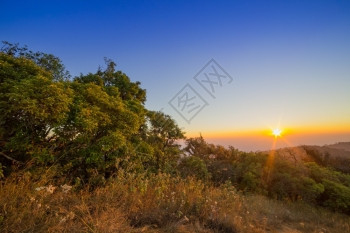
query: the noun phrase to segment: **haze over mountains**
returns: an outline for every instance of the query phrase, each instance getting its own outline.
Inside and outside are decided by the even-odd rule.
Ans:
[[[314,145],[320,146],[337,144],[337,142],[350,142],[350,134],[346,133],[334,134],[328,133],[322,133],[318,134],[314,133],[306,134],[301,133],[290,135],[284,135],[280,138],[274,142],[273,137],[264,134],[259,132],[254,133],[245,135],[229,135],[222,137],[217,136],[208,134],[203,131],[202,135],[208,142],[225,146],[233,146],[238,149],[246,152],[253,151],[267,151],[273,148],[280,149],[278,148],[292,147],[304,145]],[[189,136],[186,132],[186,136],[195,137],[200,135],[197,134],[189,134]]]
[[[340,142],[335,144],[329,145],[324,146],[324,148],[333,149],[337,149],[337,150],[350,152],[350,142]],[[350,153],[349,154],[350,156]]]
[[[283,154],[288,153],[292,153],[298,155],[299,159],[305,158],[307,151],[308,151],[312,150],[319,153],[323,155],[327,155],[334,158],[340,157],[338,158],[350,158],[350,142],[340,142],[334,144],[321,146],[313,145],[305,145],[293,147],[289,147],[278,149],[275,151]]]
[[[296,163],[301,162],[315,162],[323,166],[329,166],[346,173],[350,173],[350,142],[340,142],[334,144],[321,146],[311,145],[305,145],[293,147],[288,147],[275,150],[265,151],[265,153],[275,154],[276,155]]]

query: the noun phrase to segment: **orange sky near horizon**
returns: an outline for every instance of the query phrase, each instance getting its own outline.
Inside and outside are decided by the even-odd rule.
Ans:
[[[330,144],[338,142],[350,141],[350,126],[327,127],[323,126],[324,127],[298,127],[288,128],[278,127],[282,130],[281,137],[275,138],[271,131],[275,128],[257,130],[225,131],[221,132],[215,131],[190,132],[186,133],[186,137],[197,137],[201,134],[207,142],[227,146],[233,146],[241,150],[246,151],[268,150],[271,149],[272,143],[276,141],[276,148],[304,145],[321,145]]]

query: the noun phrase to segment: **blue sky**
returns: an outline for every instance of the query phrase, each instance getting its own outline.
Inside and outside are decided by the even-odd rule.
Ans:
[[[55,54],[61,58],[72,75],[97,71],[97,67],[103,64],[103,58],[107,57],[116,61],[118,68],[126,73],[135,81],[141,81],[143,87],[147,89],[148,96],[147,107],[154,110],[161,110],[173,116],[190,135],[219,136],[225,134],[230,144],[235,144],[234,138],[245,132],[259,131],[273,127],[287,128],[305,133],[317,132],[326,136],[320,141],[319,136],[309,142],[317,144],[350,139],[350,1],[87,1],[12,1],[2,0],[0,10],[0,39],[27,45],[31,49]],[[192,78],[213,57],[233,78],[233,82],[221,89],[214,100],[202,90]],[[188,123],[167,104],[187,82],[210,104]],[[260,137],[256,132],[245,139],[252,142]],[[306,138],[303,142],[296,140],[296,144],[306,142],[311,136]],[[263,149],[262,145],[251,149]]]

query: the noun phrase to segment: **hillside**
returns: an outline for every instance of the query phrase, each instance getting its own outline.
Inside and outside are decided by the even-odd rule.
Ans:
[[[175,179],[163,174],[147,178],[130,174],[119,174],[118,178],[106,185],[92,191],[87,188],[79,190],[75,187],[54,185],[49,177],[38,179],[30,178],[28,173],[15,175],[4,183],[0,183],[0,232],[67,232],[136,233],[140,232],[151,233],[189,233],[193,232],[202,233],[304,233],[313,232],[322,233],[344,233],[350,231],[350,216],[333,212],[325,209],[300,202],[294,203],[274,200],[261,195],[244,195],[228,184],[217,188],[191,179],[183,180]]]
[[[350,171],[350,142],[342,142],[334,144],[321,146],[311,145],[307,145],[292,147],[288,147],[275,150],[274,153],[275,154],[286,160],[294,163],[297,162],[315,162],[323,166],[329,166],[333,167],[338,170],[349,173]],[[263,153],[270,154],[268,153],[272,153],[268,151]]]
[[[342,150],[345,151],[350,152],[350,142],[339,142],[339,143],[323,146],[326,148],[332,148],[342,151]],[[350,154],[346,154],[349,156],[350,156]]]

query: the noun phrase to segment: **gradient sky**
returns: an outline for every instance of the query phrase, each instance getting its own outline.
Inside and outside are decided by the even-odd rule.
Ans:
[[[340,141],[350,141],[350,1],[165,1],[14,1],[0,0],[0,39],[27,45],[31,50],[56,54],[61,59],[73,76],[82,73],[95,72],[99,65],[104,65],[103,58],[107,57],[117,61],[117,68],[128,74],[133,81],[141,81],[142,87],[147,89],[147,108],[154,110],[162,110],[175,118],[180,126],[184,128],[188,136],[196,136],[200,133],[210,141],[226,145],[230,144],[244,150],[266,150],[271,145],[273,138],[266,133],[272,128],[281,127],[285,133],[278,146],[305,144],[322,144]],[[212,57],[233,77],[233,82],[223,87],[217,92],[216,99],[212,98],[192,79]],[[209,104],[188,123],[167,104],[188,82]]]

